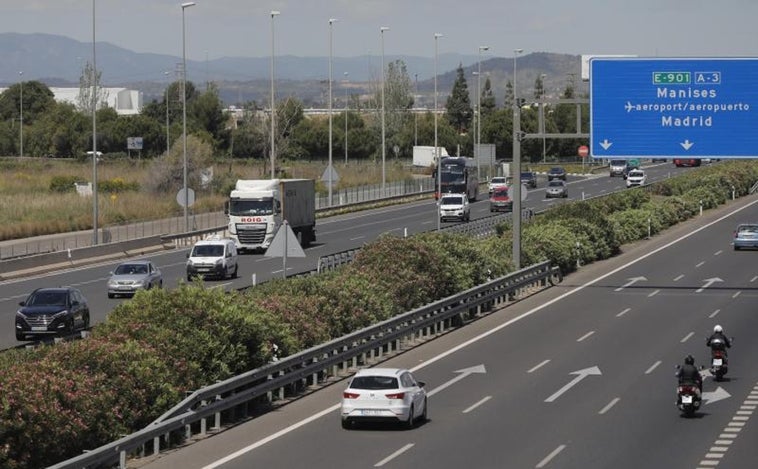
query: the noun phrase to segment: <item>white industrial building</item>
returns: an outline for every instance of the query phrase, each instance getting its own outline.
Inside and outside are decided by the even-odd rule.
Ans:
[[[107,106],[113,108],[120,115],[135,115],[141,112],[143,105],[143,92],[124,88],[101,88],[100,92],[104,95]],[[54,99],[58,102],[65,102],[78,105],[79,88],[65,88],[49,87],[54,95]],[[1,93],[8,88],[0,88]]]

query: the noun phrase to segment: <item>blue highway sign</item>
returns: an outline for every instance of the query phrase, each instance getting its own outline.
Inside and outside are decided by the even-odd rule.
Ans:
[[[590,155],[595,158],[677,157],[758,158],[758,58],[669,58],[653,59],[631,58],[592,58],[590,62]]]

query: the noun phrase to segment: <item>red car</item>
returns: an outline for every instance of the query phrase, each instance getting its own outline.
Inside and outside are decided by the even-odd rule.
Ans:
[[[701,160],[697,158],[674,158],[674,165],[677,167],[684,167],[682,166],[691,167],[701,166]]]
[[[509,187],[501,187],[500,188],[496,188],[490,197],[490,212],[501,211],[512,211],[513,202],[509,196]]]

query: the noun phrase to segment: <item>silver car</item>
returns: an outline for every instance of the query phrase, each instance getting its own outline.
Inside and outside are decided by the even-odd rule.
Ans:
[[[107,284],[108,298],[112,298],[123,295],[132,296],[139,290],[148,289],[155,287],[161,288],[163,281],[161,272],[152,262],[143,260],[137,260],[122,263],[112,272]]]
[[[734,233],[733,245],[735,251],[744,248],[758,248],[758,224],[754,223],[744,223],[738,225]]]
[[[546,189],[546,198],[568,198],[568,190],[566,184],[563,180],[558,179],[554,179],[549,181]]]

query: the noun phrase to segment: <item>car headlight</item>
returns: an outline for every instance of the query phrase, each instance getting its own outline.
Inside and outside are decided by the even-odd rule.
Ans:
[[[53,318],[57,319],[68,315],[68,310],[63,310],[53,315]]]
[[[216,265],[219,266],[223,264],[223,259],[217,259],[215,262]]]

